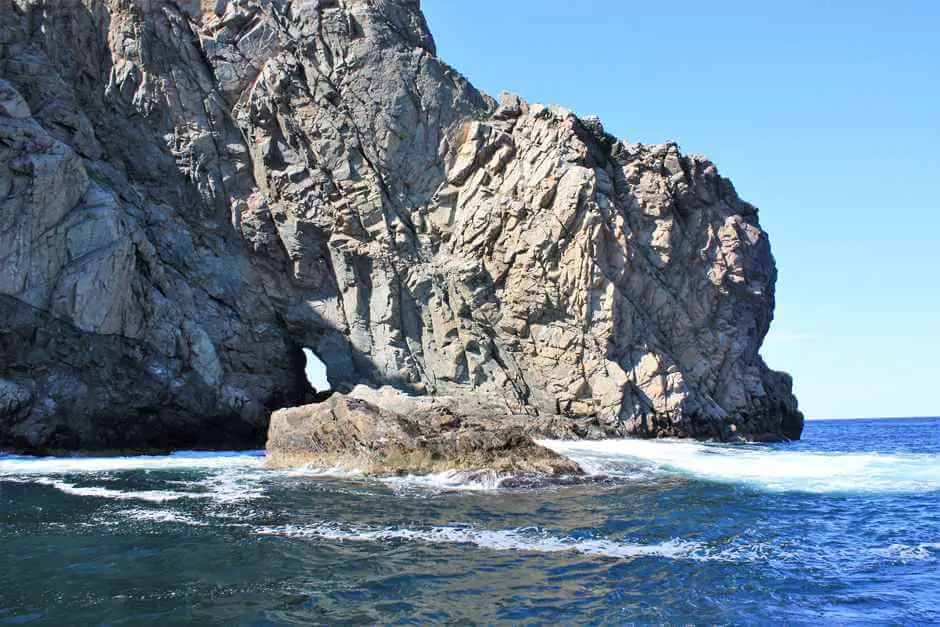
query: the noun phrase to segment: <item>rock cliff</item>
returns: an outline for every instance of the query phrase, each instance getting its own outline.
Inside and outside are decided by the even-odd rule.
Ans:
[[[0,447],[29,451],[258,445],[272,410],[311,400],[301,349],[310,346],[325,363],[334,389],[390,385],[413,394],[486,399],[513,416],[586,418],[614,432],[652,437],[799,437],[803,425],[788,375],[768,370],[758,352],[772,318],[776,269],[756,212],[705,158],[682,155],[676,145],[629,144],[607,134],[599,121],[505,95],[498,102],[476,90],[440,59],[416,0],[0,0]]]

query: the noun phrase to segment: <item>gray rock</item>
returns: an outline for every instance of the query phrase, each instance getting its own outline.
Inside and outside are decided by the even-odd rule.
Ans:
[[[695,437],[798,437],[803,426],[788,377],[767,369],[758,352],[772,317],[776,269],[754,207],[742,201],[709,161],[681,154],[674,144],[647,146],[617,141],[599,123],[507,94],[497,104],[440,60],[416,0],[323,1],[227,0],[0,0],[0,310],[0,379],[29,383],[30,399],[0,424],[0,447],[24,449],[258,445],[270,411],[312,399],[303,375],[303,347],[311,347],[327,366],[332,386],[344,393],[361,384],[488,404],[496,414],[556,425],[556,431]]]
[[[28,118],[32,115],[28,105],[25,100],[7,81],[0,79],[0,116],[18,119]]]
[[[32,399],[32,392],[24,386],[11,381],[0,379],[0,423],[13,421],[19,412],[26,407]]]

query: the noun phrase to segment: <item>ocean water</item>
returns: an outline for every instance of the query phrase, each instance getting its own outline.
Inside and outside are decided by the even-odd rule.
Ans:
[[[112,625],[219,624],[245,625],[474,622],[523,624],[554,623],[940,623],[940,419],[810,422],[800,443],[738,446],[662,441],[546,442],[579,461],[591,475],[588,480],[545,485],[486,474],[449,474],[377,480],[325,471],[273,472],[264,470],[262,453],[184,453],[163,457],[68,459],[0,457],[0,624]]]

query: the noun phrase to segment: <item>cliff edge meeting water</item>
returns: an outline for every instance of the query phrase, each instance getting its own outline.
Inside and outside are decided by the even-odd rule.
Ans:
[[[691,3],[398,0],[0,0],[0,625],[566,624],[939,624],[940,616],[940,417],[931,383],[938,378],[940,283],[933,252],[940,212],[931,186],[940,170],[939,8],[933,3]]]

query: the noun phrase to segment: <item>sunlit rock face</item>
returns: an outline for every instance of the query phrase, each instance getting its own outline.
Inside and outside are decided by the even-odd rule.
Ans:
[[[310,347],[326,365],[332,387],[346,392],[357,384],[389,385],[418,394],[485,397],[515,416],[587,418],[625,435],[697,437],[799,437],[802,424],[788,376],[768,370],[757,353],[772,318],[776,270],[756,212],[705,158],[682,155],[674,144],[648,146],[623,142],[605,133],[600,122],[505,95],[499,102],[479,92],[436,56],[434,43],[415,0],[210,0],[0,0],[0,446],[30,450],[252,445],[263,439],[270,410],[311,400],[302,347]]]

